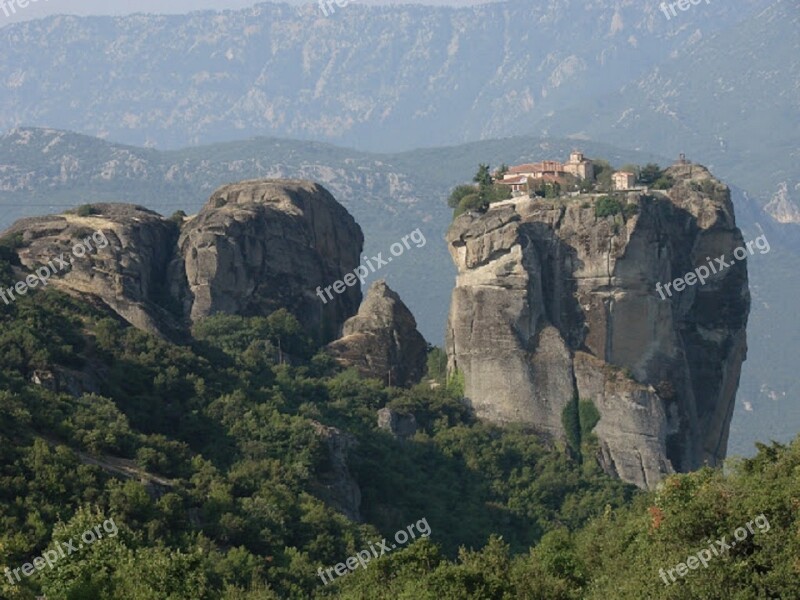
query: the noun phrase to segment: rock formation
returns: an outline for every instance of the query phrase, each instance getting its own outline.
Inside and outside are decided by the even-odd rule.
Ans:
[[[458,274],[451,305],[446,344],[450,369],[463,372],[466,397],[480,418],[499,423],[521,422],[550,439],[570,441],[564,423],[579,401],[591,401],[601,417],[592,431],[598,442],[597,457],[605,470],[641,487],[652,487],[667,473],[718,464],[724,457],[741,365],[746,355],[746,326],[750,303],[746,263],[738,260],[706,281],[662,299],[656,288],[723,254],[730,263],[732,251],[743,243],[736,225],[728,188],[712,178],[706,169],[697,165],[676,165],[666,171],[676,181],[671,190],[628,193],[625,201],[636,206],[620,214],[597,218],[592,195],[560,201],[520,198],[495,204],[484,214],[471,213],[458,217],[446,235]]]
[[[396,293],[390,289],[382,279],[372,284],[357,315],[347,320],[343,328],[343,337],[328,345],[328,350],[343,366],[356,368],[363,376],[378,379],[389,385],[406,386],[419,382],[425,371],[427,351],[427,343],[416,328],[416,322],[412,314]]]
[[[377,424],[379,428],[389,432],[396,438],[401,439],[405,439],[414,436],[418,428],[416,418],[413,413],[406,414],[400,413],[388,407],[385,407],[377,411]]]
[[[363,245],[363,235],[360,228],[346,210],[321,186],[310,182],[285,180],[275,181],[244,181],[226,186],[215,192],[200,213],[184,225],[178,244],[180,249],[179,264],[173,267],[174,294],[182,297],[184,311],[194,321],[218,312],[246,315],[264,315],[283,307],[293,313],[318,340],[328,341],[336,337],[344,320],[355,313],[361,300],[361,292],[358,286],[347,287],[344,292],[324,302],[314,293],[317,287],[330,285],[358,266]],[[187,281],[188,293],[180,289],[181,281]]]
[[[350,287],[324,304],[315,293],[316,287],[330,285],[358,266],[363,243],[363,233],[350,215],[324,188],[311,182],[292,180],[259,180],[229,185],[218,190],[196,216],[179,220],[167,219],[139,206],[120,204],[95,204],[88,211],[22,219],[1,235],[12,242],[21,267],[16,274],[21,277],[62,254],[69,259],[74,244],[100,230],[109,243],[71,260],[71,265],[50,279],[51,286],[97,298],[132,325],[175,341],[185,337],[190,323],[217,312],[250,316],[267,314],[284,307],[296,316],[311,336],[324,343],[337,337],[345,320],[356,312],[362,295],[358,286]]]
[[[357,446],[357,441],[353,436],[338,429],[312,420],[311,424],[316,434],[326,445],[328,456],[326,466],[318,475],[318,480],[313,483],[316,492],[325,502],[339,511],[352,521],[360,522],[362,520],[360,512],[361,500],[361,493],[357,482],[350,472],[348,464],[349,453]]]
[[[164,309],[167,290],[166,270],[174,252],[177,229],[174,224],[152,211],[134,204],[94,204],[89,214],[82,216],[74,213],[21,219],[2,234],[2,238],[15,238],[15,252],[23,269],[19,276],[23,276],[40,266],[51,262],[60,269],[50,277],[48,285],[62,290],[95,296],[132,325],[144,330],[173,337],[179,326],[177,318]],[[87,238],[92,248],[79,257],[73,255],[73,248]],[[71,263],[65,269],[55,258],[63,256],[62,260]],[[98,243],[91,237],[99,231]]]

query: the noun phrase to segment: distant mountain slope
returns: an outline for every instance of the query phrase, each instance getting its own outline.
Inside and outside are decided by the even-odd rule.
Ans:
[[[769,210],[778,220],[800,222],[800,65],[800,4],[795,0],[776,0],[771,6],[730,30],[705,36],[691,46],[678,48],[673,59],[610,94],[580,103],[542,119],[535,128],[549,135],[586,137],[629,148],[654,149],[672,155],[685,150],[699,156],[730,182],[752,191],[763,205],[773,199]]]
[[[554,0],[550,2],[513,1],[460,8],[411,5],[384,7],[350,4],[325,19],[316,3],[302,7],[265,3],[249,9],[165,16],[135,15],[124,17],[53,17],[0,28],[0,130],[28,124],[68,129],[123,142],[167,148],[235,139],[247,135],[273,135],[334,141],[361,148],[396,150],[531,132],[530,124],[538,117],[615,90],[649,73],[674,52],[695,46],[705,36],[722,31],[768,5],[770,0],[739,0],[693,8],[707,17],[701,20],[684,13],[680,22],[668,23],[655,2],[639,0],[622,3],[610,0]]]

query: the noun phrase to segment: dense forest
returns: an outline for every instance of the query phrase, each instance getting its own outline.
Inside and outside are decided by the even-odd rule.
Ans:
[[[392,388],[341,369],[306,337],[294,317],[283,310],[254,319],[219,314],[195,325],[190,344],[176,345],[134,329],[91,299],[71,297],[49,288],[0,305],[0,572],[0,597],[7,599],[208,599],[345,598],[376,599],[783,598],[800,598],[800,444],[761,446],[755,458],[730,463],[727,468],[669,477],[656,492],[642,492],[604,474],[597,465],[590,424],[576,416],[579,444],[549,446],[518,426],[502,429],[477,422],[462,403],[458,378],[448,379],[440,366],[441,351],[432,349],[428,379],[412,389]],[[319,575],[385,539],[424,520],[430,532],[325,582]],[[333,431],[346,455],[346,472],[359,489],[358,519],[347,518],[331,490],[342,484],[342,468],[322,431]],[[674,581],[660,575],[724,537],[757,520],[745,538]],[[416,419],[416,434],[400,438],[378,426],[377,412],[384,407]],[[35,558],[80,538],[87,543],[43,567]],[[10,252],[0,255],[0,284],[11,285]],[[32,574],[19,569],[28,562],[38,566]],[[85,532],[95,530],[98,539],[89,544]]]

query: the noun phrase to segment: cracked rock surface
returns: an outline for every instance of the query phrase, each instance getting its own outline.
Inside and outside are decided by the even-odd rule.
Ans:
[[[601,417],[591,433],[597,438],[596,457],[606,471],[641,487],[653,487],[665,474],[719,464],[726,454],[727,439],[742,363],[746,356],[746,327],[750,306],[746,261],[737,261],[701,285],[696,284],[662,299],[655,284],[669,282],[723,254],[729,262],[734,249],[742,245],[742,235],[736,226],[728,188],[699,165],[675,165],[666,171],[676,182],[669,191],[628,192],[624,201],[638,206],[628,213],[598,218],[595,213],[596,196],[586,195],[554,201],[523,197],[494,204],[485,214],[469,213],[456,218],[447,235],[450,252],[459,272],[451,301],[446,343],[450,370],[459,369],[464,374],[466,398],[479,417],[499,424],[524,423],[547,438],[567,441],[562,415],[571,402],[591,400]]]

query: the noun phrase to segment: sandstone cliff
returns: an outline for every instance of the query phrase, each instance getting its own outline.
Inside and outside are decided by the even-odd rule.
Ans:
[[[381,280],[372,284],[357,315],[347,320],[343,328],[343,337],[328,345],[328,350],[343,366],[356,368],[362,376],[378,379],[387,384],[399,386],[406,386],[418,383],[424,373],[427,353],[427,342],[417,330],[414,317],[398,295],[386,285],[385,281]]]
[[[316,287],[331,284],[358,266],[364,239],[360,229],[346,210],[320,185],[298,180],[258,180],[221,187],[196,216],[179,220],[167,219],[142,207],[123,204],[95,204],[87,217],[76,213],[23,219],[1,234],[13,243],[20,267],[15,276],[23,278],[35,268],[63,254],[72,263],[50,279],[50,286],[100,300],[132,325],[175,341],[184,338],[192,322],[218,312],[251,316],[268,314],[281,307],[290,310],[313,337],[325,343],[337,337],[345,320],[356,313],[361,299],[360,288],[353,287],[323,304],[315,294]],[[71,257],[74,244],[98,231],[109,241],[79,257]]]
[[[706,282],[662,300],[655,284],[671,281],[712,258],[730,255],[743,241],[735,223],[729,190],[698,165],[678,165],[667,170],[677,183],[668,192],[629,193],[626,201],[639,207],[622,215],[596,218],[593,196],[557,201],[518,199],[495,204],[484,214],[464,214],[453,223],[446,239],[459,272],[452,298],[446,343],[450,368],[463,372],[467,399],[480,418],[499,423],[522,422],[551,439],[569,441],[564,418],[578,401],[591,401],[601,417],[592,431],[597,440],[597,457],[606,471],[642,487],[652,487],[667,473],[718,464],[724,457],[741,365],[746,355],[745,329],[750,306],[746,262],[738,261]]]

